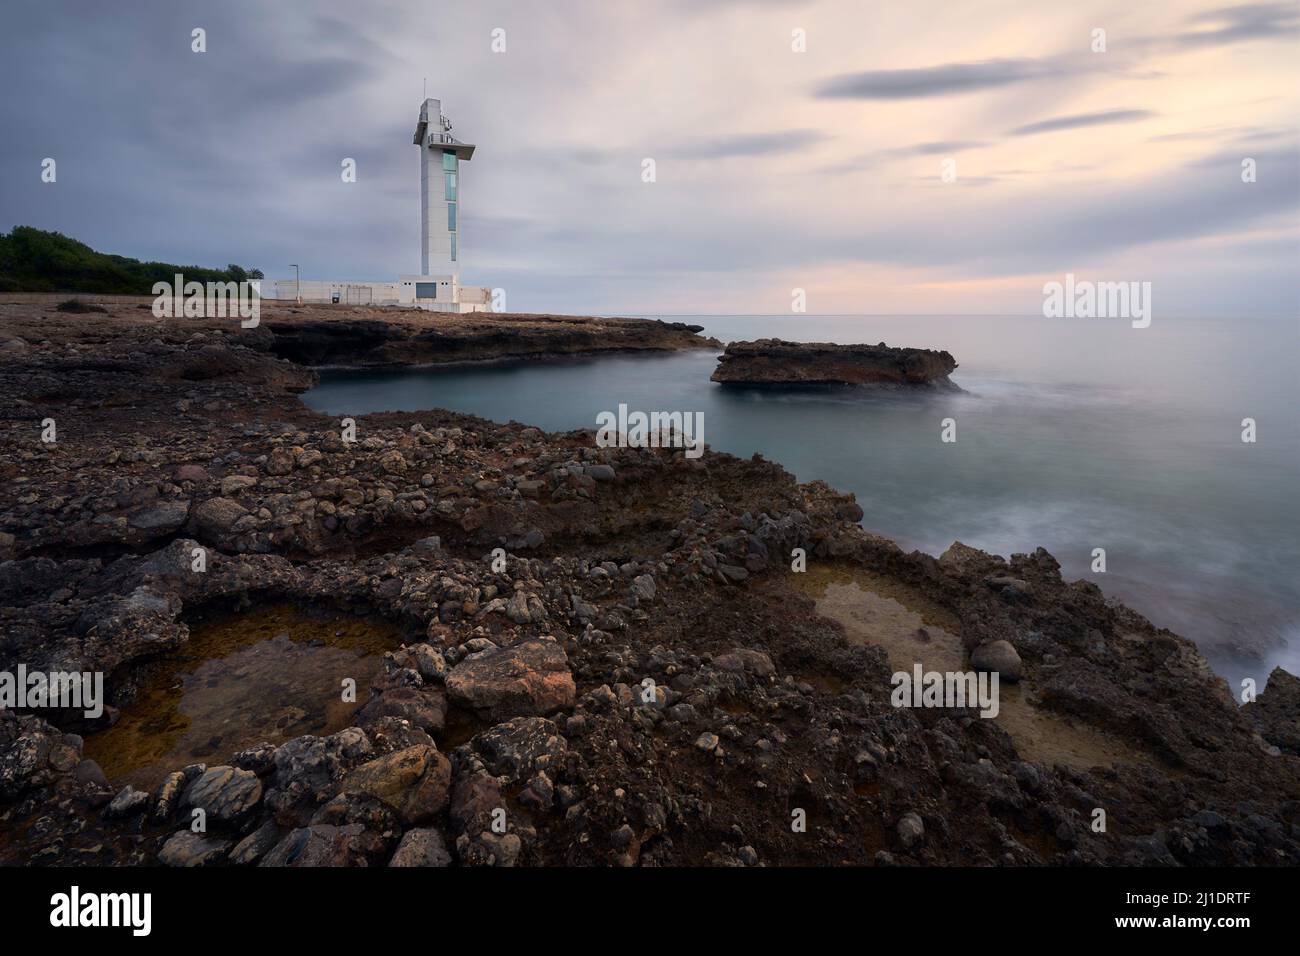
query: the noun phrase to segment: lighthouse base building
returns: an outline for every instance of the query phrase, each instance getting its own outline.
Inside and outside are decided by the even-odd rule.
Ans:
[[[461,202],[461,163],[471,159],[476,146],[459,141],[451,135],[452,124],[441,111],[440,100],[429,98],[422,103],[412,143],[421,148],[421,275],[400,275],[397,282],[363,283],[317,280],[279,279],[274,282],[275,299],[317,304],[404,306],[440,312],[468,313],[491,310],[491,289],[459,284],[459,214]]]

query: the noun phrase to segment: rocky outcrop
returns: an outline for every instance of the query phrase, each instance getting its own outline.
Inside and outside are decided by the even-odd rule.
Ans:
[[[1277,666],[1271,673],[1265,688],[1256,699],[1245,704],[1242,710],[1258,729],[1263,739],[1270,745],[1278,748],[1279,752],[1294,756],[1300,756],[1300,679]]]
[[[890,387],[956,388],[948,377],[958,365],[947,351],[889,347],[883,343],[876,345],[840,345],[828,343],[797,343],[774,339],[762,339],[751,342],[732,342],[727,345],[710,380],[727,385],[774,386],[813,386],[836,385]]]
[[[653,352],[721,346],[715,339],[700,335],[702,326],[656,320],[527,314],[485,313],[458,315],[394,309],[336,309],[304,306],[295,308],[287,315],[280,309],[263,323],[274,337],[270,347],[276,355],[306,365],[345,365],[351,367],[399,366],[513,360],[626,351]]]

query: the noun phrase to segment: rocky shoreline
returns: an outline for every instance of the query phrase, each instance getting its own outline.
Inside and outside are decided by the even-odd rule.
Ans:
[[[1300,862],[1299,681],[1277,670],[1257,702],[1240,708],[1191,643],[1157,627],[1087,582],[1066,582],[1045,550],[1004,560],[955,543],[941,558],[903,551],[860,527],[862,508],[823,483],[799,484],[777,464],[710,451],[694,461],[671,449],[596,448],[591,431],[556,433],[439,410],[357,416],[354,442],[337,419],[309,411],[296,396],[317,380],[307,364],[384,365],[452,354],[475,359],[701,345],[693,329],[664,324],[515,316],[424,332],[377,310],[268,308],[258,330],[221,320],[160,320],[128,303],[86,316],[0,301],[0,479],[0,669],[102,671],[111,706],[97,722],[72,713],[0,711],[0,862],[9,864],[322,865],[1293,865]],[[83,747],[141,693],[157,663],[185,650],[196,614],[240,612],[274,600],[382,620],[402,633],[347,729],[249,745],[223,765],[178,765],[151,791],[113,785]],[[808,588],[812,573],[834,573],[921,615],[910,639],[951,649],[1012,682],[1023,724],[980,718],[974,709],[893,707],[889,655]],[[1104,743],[1105,763],[1076,743],[1083,737]],[[791,570],[794,550],[807,552],[809,573]],[[52,418],[58,441],[41,441]],[[207,831],[190,829],[199,809]]]
[[[701,335],[702,326],[652,320],[493,313],[445,315],[387,308],[348,308],[341,311],[333,306],[292,306],[277,304],[263,323],[271,338],[270,351],[277,356],[302,365],[377,368],[516,361],[622,352],[656,352],[721,346],[717,340]]]
[[[750,342],[733,342],[727,345],[710,380],[729,386],[851,386],[855,387],[957,389],[948,376],[958,367],[952,355],[944,351],[862,344],[798,343],[775,339],[762,339]]]

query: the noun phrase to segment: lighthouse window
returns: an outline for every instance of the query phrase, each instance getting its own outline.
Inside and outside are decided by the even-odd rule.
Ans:
[[[450,237],[451,242],[450,249],[450,261],[457,261],[457,236],[453,233]]]
[[[457,199],[457,192],[456,173],[452,172],[444,172],[445,186],[445,199],[453,201]]]
[[[442,158],[444,170],[454,172],[457,170],[457,155],[452,151],[444,151]]]
[[[437,297],[437,282],[416,282],[416,299],[432,299]]]
[[[448,211],[448,229],[454,232],[457,228],[456,220],[457,216],[457,207],[456,203],[449,203],[447,207]]]

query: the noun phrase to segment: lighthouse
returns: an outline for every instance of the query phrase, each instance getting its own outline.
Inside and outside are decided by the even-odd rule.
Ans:
[[[459,214],[461,190],[461,164],[471,159],[475,149],[474,145],[461,142],[451,135],[452,124],[442,112],[440,100],[427,97],[421,105],[413,141],[421,150],[421,233],[422,237],[421,270],[423,275],[459,275]]]
[[[459,243],[462,197],[461,164],[472,157],[476,146],[456,140],[438,99],[424,98],[412,142],[420,147],[421,271],[419,275],[399,275],[397,282],[365,282],[287,279],[275,281],[275,297],[301,303],[364,306],[403,306],[438,312],[467,313],[489,311],[493,306],[493,289],[460,285],[461,248]]]

